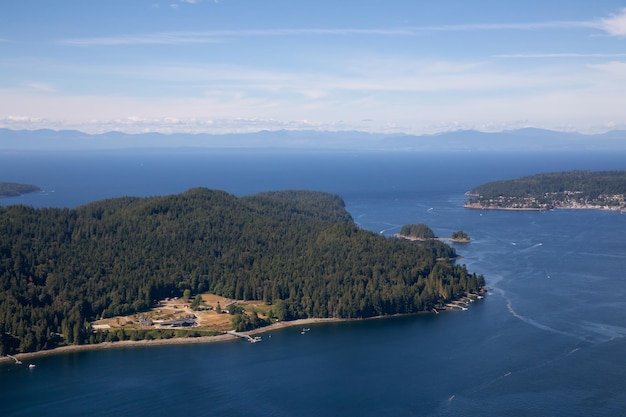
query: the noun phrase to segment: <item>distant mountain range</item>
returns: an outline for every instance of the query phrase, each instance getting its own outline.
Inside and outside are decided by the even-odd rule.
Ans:
[[[92,150],[138,148],[190,148],[314,150],[357,150],[390,151],[558,151],[602,150],[626,151],[626,131],[618,130],[600,134],[589,135],[530,128],[492,133],[469,130],[464,130],[427,135],[381,134],[353,131],[317,131],[303,130],[295,131],[285,130],[238,134],[193,134],[181,133],[167,134],[155,133],[129,134],[118,132],[110,132],[99,134],[89,134],[74,130],[22,130],[0,129],[0,150]]]

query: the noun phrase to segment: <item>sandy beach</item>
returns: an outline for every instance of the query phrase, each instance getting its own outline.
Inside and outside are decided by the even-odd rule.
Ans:
[[[0,356],[0,364],[15,362],[15,358],[27,364],[29,360],[45,356],[63,354],[83,351],[109,349],[167,345],[207,343],[212,343],[239,340],[237,336],[225,333],[214,336],[190,337],[181,337],[166,339],[108,342],[93,344],[65,346],[49,350],[45,350],[36,352],[22,353],[9,356]],[[316,318],[300,319],[288,321],[277,322],[267,326],[239,333],[252,336],[258,335],[280,329],[292,327],[303,327],[311,324],[365,320],[375,320],[408,315],[433,314],[431,311],[422,311],[416,313],[378,316],[365,318],[342,319],[338,318]]]
[[[12,356],[25,363],[32,359],[39,357],[77,352],[82,351],[107,349],[122,348],[128,348],[142,346],[153,346],[183,344],[206,343],[211,343],[238,340],[236,336],[225,334],[220,335],[197,337],[186,337],[163,339],[129,341],[107,342],[96,344],[64,346],[54,349],[35,352],[16,354]],[[316,323],[335,322],[347,321],[347,319],[323,318],[311,318],[309,319],[301,319],[290,321],[278,322],[274,324],[242,333],[250,335],[257,335],[278,329],[303,326]],[[3,355],[0,359],[0,364],[15,362],[13,358]]]

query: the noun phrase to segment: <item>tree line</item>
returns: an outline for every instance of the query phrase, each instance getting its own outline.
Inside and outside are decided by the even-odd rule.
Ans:
[[[224,192],[198,188],[178,195],[146,198],[127,197],[100,201],[72,209],[46,208],[40,209],[19,205],[0,208],[0,354],[34,351],[70,344],[99,343],[104,336],[93,332],[89,324],[91,320],[144,311],[161,298],[209,292],[233,299],[262,301],[272,306],[272,315],[281,320],[314,317],[357,318],[429,310],[467,292],[479,291],[484,284],[484,278],[468,272],[465,266],[436,260],[455,258],[455,250],[439,241],[413,242],[389,238],[357,228],[339,196],[322,193],[303,191],[273,192],[238,198]]]
[[[576,198],[585,201],[592,201],[601,196],[626,195],[626,171],[588,171],[578,170],[576,171],[538,174],[517,179],[496,181],[487,183],[474,188],[466,194],[479,197],[469,202],[483,200],[496,199],[501,196],[520,198],[532,197],[541,201],[564,197],[566,193],[576,193]]]

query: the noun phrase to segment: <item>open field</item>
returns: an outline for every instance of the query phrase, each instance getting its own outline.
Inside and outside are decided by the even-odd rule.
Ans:
[[[181,330],[226,331],[231,329],[231,316],[228,312],[228,307],[234,304],[240,306],[247,312],[256,311],[260,318],[266,318],[269,312],[269,307],[260,301],[242,301],[230,299],[213,294],[206,293],[201,295],[203,303],[197,311],[190,308],[191,301],[180,298],[174,298],[161,300],[149,311],[126,316],[118,316],[99,320],[92,322],[92,326],[97,330],[117,329],[122,328],[126,330],[141,329],[151,329],[174,328]],[[192,325],[181,323],[195,323]]]

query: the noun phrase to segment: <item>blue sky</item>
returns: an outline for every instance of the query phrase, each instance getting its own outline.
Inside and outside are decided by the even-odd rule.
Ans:
[[[380,132],[429,133],[461,129],[496,131],[529,126],[587,133],[626,128],[626,0],[469,1],[445,0],[385,1],[339,0],[167,0],[2,0],[0,10],[0,127],[25,128],[79,129],[91,133],[118,130],[132,133],[145,131],[218,133],[286,129],[353,130]]]

